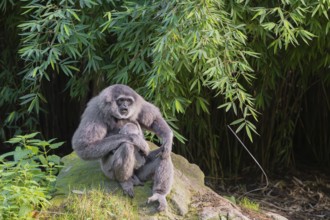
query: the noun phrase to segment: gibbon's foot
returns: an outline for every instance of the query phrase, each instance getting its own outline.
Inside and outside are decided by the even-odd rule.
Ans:
[[[157,209],[159,212],[164,211],[166,210],[167,206],[166,196],[164,195],[162,195],[158,193],[154,193],[150,198],[149,196],[147,203],[149,204],[151,202],[158,201],[159,203],[159,205]]]
[[[128,181],[122,182],[120,182],[120,184],[122,188],[125,195],[127,195],[132,198],[134,197],[133,182],[134,181],[129,180]]]

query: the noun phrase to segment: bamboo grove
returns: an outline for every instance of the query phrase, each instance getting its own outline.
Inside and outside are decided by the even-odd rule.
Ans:
[[[159,107],[171,125],[176,135],[174,150],[201,166],[208,175],[216,177],[236,174],[244,168],[252,166],[253,162],[228,129],[228,125],[232,127],[257,158],[265,169],[274,171],[292,167],[299,161],[313,164],[329,166],[330,152],[329,118],[330,108],[330,43],[329,38],[330,22],[329,18],[330,0],[308,0],[255,1],[241,0],[225,1],[209,0],[199,1],[177,0],[157,1],[65,0],[25,0],[17,1],[5,0],[0,3],[1,14],[0,69],[0,136],[2,142],[17,134],[39,131],[46,137],[56,137],[67,142],[58,154],[70,153],[70,139],[87,101],[106,86],[116,83],[128,84]],[[6,151],[6,146],[2,145],[2,151]]]

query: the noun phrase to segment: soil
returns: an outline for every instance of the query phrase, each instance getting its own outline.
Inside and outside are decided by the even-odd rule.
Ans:
[[[220,181],[213,178],[206,178],[206,183],[218,193],[222,196],[235,197],[236,201],[240,201],[240,198],[246,197],[250,200],[259,204],[262,210],[268,211],[279,214],[291,220],[330,220],[330,176],[328,171],[324,171],[305,169],[300,169],[302,170],[288,173],[288,174],[269,177],[269,183],[267,187],[265,181],[260,181],[264,178],[254,176],[250,174],[243,175],[235,179],[225,180],[225,184],[220,184]]]

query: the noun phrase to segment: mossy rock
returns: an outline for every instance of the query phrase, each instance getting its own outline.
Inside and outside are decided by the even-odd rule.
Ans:
[[[103,175],[98,161],[82,161],[74,152],[62,159],[64,166],[58,176],[56,185],[57,189],[57,195],[52,201],[53,207],[60,207],[67,202],[67,198],[69,194],[86,194],[90,191],[100,190],[109,193],[109,196],[121,201],[128,201],[122,206],[132,206],[127,209],[132,211],[132,216],[127,219],[148,219],[152,220],[163,219],[228,219],[250,219],[242,213],[241,209],[227,200],[220,196],[204,185],[204,174],[197,165],[189,163],[184,157],[172,153],[172,158],[175,169],[174,176],[174,181],[171,193],[167,197],[169,207],[165,212],[159,213],[156,210],[158,204],[154,203],[146,204],[147,198],[152,195],[152,181],[148,182],[141,186],[134,187],[135,197],[131,199],[124,195],[118,183],[108,179]],[[100,219],[96,216],[89,216],[93,219]],[[152,143],[150,148],[156,148]]]

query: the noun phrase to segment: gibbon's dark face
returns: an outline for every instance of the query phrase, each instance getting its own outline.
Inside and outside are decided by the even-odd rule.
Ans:
[[[116,99],[116,103],[118,107],[118,112],[122,119],[127,118],[131,115],[132,107],[133,109],[134,99],[132,97],[126,96],[120,96]]]
[[[104,115],[104,117],[113,117],[119,119],[129,119],[134,115],[138,114],[140,104],[139,103],[139,97],[137,93],[128,86],[122,85],[117,84],[117,85],[110,86],[102,91],[99,96],[100,103],[99,104],[99,108]]]

